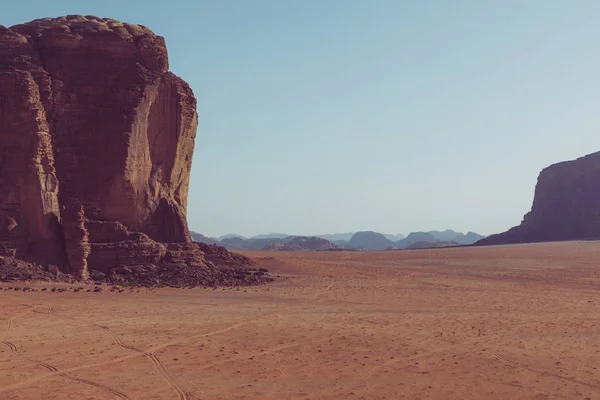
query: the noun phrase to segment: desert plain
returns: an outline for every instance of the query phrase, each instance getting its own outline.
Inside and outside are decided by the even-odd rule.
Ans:
[[[104,288],[99,292],[87,287],[41,284],[3,283],[0,290],[0,399],[176,399],[600,399],[600,243],[591,241],[525,245],[382,252],[245,252],[276,275],[276,282],[261,286],[237,288],[154,289]],[[28,286],[36,291],[13,290]],[[53,287],[69,290],[52,292]]]

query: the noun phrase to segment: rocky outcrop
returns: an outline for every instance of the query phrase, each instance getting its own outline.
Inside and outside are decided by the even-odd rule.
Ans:
[[[207,261],[211,262],[215,265],[222,267],[234,266],[239,267],[250,267],[257,265],[254,261],[247,257],[230,252],[224,247],[213,244],[211,245],[203,243],[196,243],[196,245],[204,254]]]
[[[363,231],[361,232],[356,232],[352,237],[348,245],[350,248],[366,250],[384,250],[388,248],[392,247],[396,244],[384,235],[380,233],[371,231]]]
[[[543,169],[538,178],[532,207],[530,212],[525,215],[520,225],[512,228],[506,232],[490,236],[476,243],[480,245],[485,245],[585,239],[600,239],[600,151],[575,160],[558,163]]]
[[[60,18],[46,18],[7,28],[0,26],[0,235],[1,247],[16,257],[30,262],[56,265],[63,271],[85,279],[92,269],[104,273],[122,265],[182,265],[205,267],[209,265],[191,240],[186,220],[188,186],[197,125],[196,100],[189,85],[168,71],[168,58],[164,39],[143,26],[118,22],[111,19],[74,15]]]
[[[412,232],[407,235],[407,237],[397,242],[396,243],[396,247],[400,249],[407,248],[415,243],[420,242],[435,242],[436,240],[435,236],[429,232]]]
[[[296,251],[320,251],[341,249],[340,247],[328,240],[317,237],[296,236],[285,242],[286,243],[276,242],[269,242],[262,250]]]

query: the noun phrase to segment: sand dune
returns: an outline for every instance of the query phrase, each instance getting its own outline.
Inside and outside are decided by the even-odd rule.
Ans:
[[[392,252],[247,252],[281,278],[268,286],[234,289],[169,289],[90,292],[40,292],[44,285],[30,285],[36,292],[0,290],[0,399],[444,399],[600,399],[600,344],[600,242],[576,242],[550,244]],[[3,289],[26,284],[2,284]]]

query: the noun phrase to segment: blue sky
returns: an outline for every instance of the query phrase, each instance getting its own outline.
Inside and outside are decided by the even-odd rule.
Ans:
[[[371,230],[393,233],[437,229],[473,230],[487,235],[518,224],[531,205],[537,174],[547,165],[600,150],[600,2],[593,0],[554,1],[550,0],[413,0],[294,0],[131,1],[33,0],[13,3],[1,11],[0,24],[8,26],[41,17],[74,14],[91,14],[146,25],[167,40],[171,70],[189,82],[198,99],[199,124],[191,182],[188,217],[191,229],[210,235],[279,232],[307,234]]]

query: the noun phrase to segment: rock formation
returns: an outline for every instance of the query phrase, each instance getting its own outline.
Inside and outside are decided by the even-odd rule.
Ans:
[[[400,249],[407,248],[413,244],[420,241],[429,242],[435,242],[436,240],[435,236],[429,232],[410,232],[407,237],[397,242],[396,243],[396,247]]]
[[[0,26],[0,237],[2,253],[35,263],[56,265],[63,271],[84,278],[93,270],[108,273],[117,266],[157,264],[207,266],[204,256],[191,241],[186,220],[188,187],[197,123],[196,100],[188,84],[168,71],[168,58],[164,39],[143,26],[90,16],[72,16],[42,19],[7,28]]]
[[[369,250],[384,250],[388,248],[392,247],[396,244],[384,235],[380,233],[371,231],[364,231],[360,232],[356,232],[352,237],[348,245],[348,247],[356,249]]]
[[[486,236],[470,231],[466,234],[458,233],[455,237],[450,240],[453,241],[460,243],[458,244],[466,245],[473,244],[482,239]]]
[[[328,240],[317,237],[296,236],[283,243],[276,241],[268,243],[262,250],[296,251],[315,251],[336,250],[341,248]]]
[[[484,245],[518,243],[600,238],[600,151],[575,160],[558,163],[543,169],[538,178],[532,208],[530,212],[525,215],[520,225],[512,228],[506,232],[490,236],[476,243],[480,245]]]

